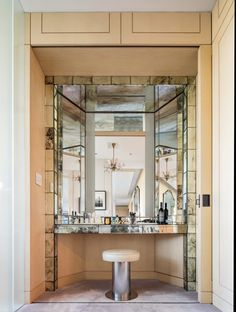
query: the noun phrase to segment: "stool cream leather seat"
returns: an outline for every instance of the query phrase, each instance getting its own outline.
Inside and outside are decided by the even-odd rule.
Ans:
[[[103,252],[103,259],[104,261],[115,262],[131,262],[139,260],[140,255],[138,251],[134,250],[126,249],[114,249],[110,250],[107,250]]]
[[[108,291],[106,294],[107,297],[116,301],[124,301],[133,299],[137,297],[137,293],[131,289],[130,268],[130,264],[131,262],[139,260],[140,256],[139,252],[135,250],[125,249],[113,249],[104,251],[103,252],[102,256],[104,261],[112,262],[112,290]]]

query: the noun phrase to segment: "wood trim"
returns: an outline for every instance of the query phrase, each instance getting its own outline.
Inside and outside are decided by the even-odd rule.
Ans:
[[[58,282],[58,287],[60,288],[65,286],[71,284],[84,280],[104,280],[111,279],[112,277],[112,272],[110,271],[85,271],[77,273],[61,277],[59,277]],[[134,279],[158,279],[158,273],[151,271],[150,272],[146,271],[143,272],[135,271],[131,273],[131,278]],[[178,284],[174,284],[172,285],[176,285]]]
[[[219,0],[217,1],[218,11],[218,16],[220,16],[228,0]]]
[[[227,26],[228,22],[229,18],[230,18],[233,16],[234,12],[234,1],[232,0],[226,0],[220,11],[219,4],[219,0],[216,3],[214,8],[212,12],[212,42],[213,42],[218,39],[215,37],[218,35],[222,28],[225,29],[224,25],[226,24]]]
[[[78,272],[80,273],[70,274],[72,275],[63,276],[58,278],[58,288],[61,288],[68,285],[76,283],[80,281],[85,280],[85,272]]]
[[[180,14],[183,20],[186,15],[186,23],[181,26],[179,13],[163,13],[151,12],[153,13],[121,13],[122,17],[122,45],[131,45],[170,46],[198,46],[201,44],[211,44],[211,14],[206,12],[202,13],[194,13],[199,15],[199,28],[195,18],[191,20],[189,18],[189,12]],[[156,24],[153,31],[152,23],[150,22],[150,18],[148,18],[148,14],[150,14],[151,20],[153,20],[153,14],[160,18],[169,21],[166,24],[166,30],[160,24]],[[179,29],[177,27],[177,33],[174,29],[176,20],[178,21]],[[189,26],[192,32],[189,32],[188,28]],[[133,18],[133,14],[135,14],[135,21]],[[142,16],[145,18],[143,22]],[[137,20],[139,16],[140,21]],[[143,27],[144,31],[141,31]],[[137,24],[140,23],[140,26]]]
[[[199,302],[203,303],[204,304],[211,303],[212,301],[212,292],[208,292],[200,291],[199,293],[198,291],[198,296]]]
[[[25,13],[24,16],[24,33],[25,39],[24,37],[25,43],[25,45],[30,44],[30,33],[31,29],[30,20],[30,13]]]
[[[31,44],[34,46],[59,46],[114,45],[120,45],[124,46],[129,45],[160,46],[197,46],[201,44],[209,44],[211,41],[211,14],[206,12],[199,13],[187,12],[131,12],[127,13],[111,12],[101,12],[97,13],[93,12],[72,12],[68,13],[31,13]],[[107,23],[107,18],[104,18],[104,14],[109,16],[109,23]],[[95,18],[91,20],[91,14],[95,14]],[[80,22],[78,17],[83,17]],[[63,15],[63,23],[60,23]]]
[[[61,288],[65,286],[79,282],[83,280],[109,280],[113,277],[111,271],[94,271],[92,272],[87,271],[61,277],[58,280],[58,288]],[[148,271],[142,272],[135,271],[131,273],[131,279],[156,279],[179,287],[183,287],[183,280],[184,279],[173,276],[157,272],[150,271],[149,273]]]
[[[86,281],[87,280],[104,280],[111,279],[112,277],[112,272],[110,271],[87,271],[85,272],[84,272]],[[153,271],[132,271],[131,274],[131,279],[158,279],[157,273]]]
[[[219,19],[217,15],[218,2],[213,10],[214,16],[213,21],[218,28],[214,38],[212,49],[213,73],[213,129],[213,181],[212,185],[214,210],[212,223],[213,224],[213,303],[220,309],[227,311],[232,311],[233,303],[233,280],[230,280],[233,268],[233,254],[231,254],[233,241],[233,230],[234,226],[232,217],[234,207],[233,202],[229,203],[229,201],[225,204],[225,199],[233,201],[233,178],[232,174],[233,166],[233,146],[232,142],[233,130],[233,113],[234,109],[233,96],[234,62],[233,58],[234,40],[234,31],[233,27],[234,21],[234,3],[228,0],[223,7]],[[225,212],[228,217],[227,224],[221,219]],[[223,186],[227,183],[226,190]],[[223,278],[227,277],[227,283]],[[224,173],[224,171],[227,175],[227,179]],[[224,244],[227,239],[227,245]],[[227,153],[223,151],[227,149]],[[227,155],[231,155],[229,159]]]
[[[160,272],[156,272],[156,278],[161,281],[164,282],[180,287],[182,287],[183,289],[184,283],[183,278],[181,278],[174,276],[168,275]]]
[[[44,19],[42,18],[50,14],[51,19],[53,16],[57,17],[59,13],[31,13],[31,46],[77,46],[84,45],[82,46],[91,45],[120,45],[120,13],[115,12],[109,13],[94,13],[88,12],[88,13],[60,13],[60,15],[64,14],[66,18],[70,14],[71,14],[71,22],[69,26],[65,24],[65,28],[63,31],[63,26],[59,25],[59,21],[58,18],[54,18],[54,25],[47,22],[47,24],[43,25]],[[92,26],[91,14],[101,15],[100,20],[102,19],[105,27],[101,26],[100,29],[96,27],[96,18]],[[83,16],[83,22],[78,26],[78,14]],[[103,18],[104,14],[107,14],[109,18],[109,23]],[[76,30],[73,31],[73,26]]]
[[[191,33],[201,33],[201,17],[200,13],[196,13],[190,12],[187,13],[181,12],[134,12],[132,14],[132,33],[158,33],[175,34],[180,33],[178,34]]]
[[[211,154],[212,150],[211,145],[211,138],[212,134],[211,129],[211,113],[212,115],[211,106],[211,45],[204,45],[199,47],[198,68],[198,74],[196,87],[197,91],[197,109],[196,113],[197,115],[196,119],[197,125],[197,164],[198,172],[197,170],[196,193],[201,195],[204,194],[211,194],[211,184],[212,170],[211,165],[212,161]],[[197,230],[197,260],[198,282],[198,286],[199,302],[204,298],[199,295],[203,292],[212,292],[212,287],[211,283],[212,279],[212,246],[211,223],[211,207],[201,207],[201,209],[196,208]],[[211,301],[206,302],[211,304]]]
[[[41,282],[41,283],[31,290],[29,291],[25,291],[25,303],[29,304],[31,303],[41,295],[45,292],[45,282]]]
[[[109,12],[104,13],[90,12],[85,13],[79,12],[58,13],[52,12],[54,13],[41,13],[41,32],[44,34],[69,34],[84,33],[88,34],[101,33],[110,33],[110,26],[111,16]]]
[[[213,294],[213,300],[214,306],[216,306],[219,310],[220,308],[220,311],[228,312],[232,312],[234,311],[234,307],[220,297],[218,296],[214,293]]]
[[[25,114],[26,114],[25,118],[26,134],[25,143],[27,147],[27,165],[25,171],[27,178],[25,182],[26,190],[28,195],[26,199],[25,208],[25,273],[24,271],[25,279],[25,303],[30,303],[30,268],[31,262],[30,243],[31,239],[30,238],[30,230],[31,226],[30,221],[31,214],[30,207],[31,209],[30,202],[30,163],[31,165],[30,158],[30,112],[30,74],[31,76],[30,67],[30,57],[31,49],[30,45],[25,45],[25,88],[24,92],[25,96]]]

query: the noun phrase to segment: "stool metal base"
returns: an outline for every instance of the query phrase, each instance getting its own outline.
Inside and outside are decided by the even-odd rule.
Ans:
[[[117,301],[124,301],[131,300],[137,297],[137,293],[133,290],[131,288],[130,266],[130,262],[125,261],[127,262],[113,262],[112,265],[112,289],[105,294],[107,298]]]
[[[110,290],[106,292],[105,295],[108,298],[115,301],[126,301],[130,300],[135,299],[138,295],[136,291],[132,290],[131,291],[128,295],[124,294],[120,296],[116,294],[113,293],[112,290]]]

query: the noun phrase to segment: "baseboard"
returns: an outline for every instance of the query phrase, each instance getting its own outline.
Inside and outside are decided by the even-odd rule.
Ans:
[[[220,297],[213,293],[213,305],[219,309],[220,310],[226,312],[233,312],[234,310],[234,309],[233,305],[232,305]]]
[[[201,291],[203,292],[198,292],[198,301],[201,303],[207,304],[211,304],[212,302],[212,292],[207,292],[207,291],[205,292]]]
[[[135,271],[131,272],[131,278],[134,279],[158,279],[157,274],[156,272],[152,271]]]
[[[70,274],[72,275],[63,276],[58,278],[58,288],[60,288],[68,285],[73,284],[86,279],[85,276],[85,272],[78,272],[80,273]]]
[[[112,277],[112,273],[109,271],[102,271],[104,272],[99,271],[95,271],[91,272],[92,271],[83,272],[85,273],[85,279],[88,280],[102,280],[111,279]],[[140,271],[133,271],[131,274],[131,279],[157,279],[157,277],[156,272]]]
[[[112,277],[112,273],[109,271],[85,271],[84,274],[85,280],[104,280],[111,279]]]
[[[29,291],[25,291],[25,303],[28,304],[32,303],[32,302],[45,292],[45,283],[44,281],[42,282],[33,289]]]
[[[111,279],[112,277],[112,272],[110,271],[86,271],[62,277],[59,277],[58,282],[58,288],[60,288],[80,281],[85,280],[104,280]],[[133,271],[131,274],[131,279],[156,279],[176,286],[183,287],[183,279],[181,278],[176,277],[157,272],[151,271]]]
[[[170,283],[168,284],[174,285],[180,287],[182,287],[183,289],[184,283],[183,278],[178,277],[158,272],[156,272],[157,279],[163,282]]]

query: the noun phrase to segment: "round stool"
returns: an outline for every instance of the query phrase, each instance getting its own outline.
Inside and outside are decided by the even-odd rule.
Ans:
[[[110,250],[103,251],[102,257],[104,261],[112,262],[112,290],[108,291],[105,295],[110,299],[117,301],[124,301],[133,299],[137,297],[137,293],[131,289],[130,266],[130,262],[139,260],[140,254],[137,250],[119,249],[114,249]]]

